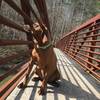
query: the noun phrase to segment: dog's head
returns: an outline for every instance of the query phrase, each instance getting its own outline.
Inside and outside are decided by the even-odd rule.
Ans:
[[[31,27],[31,31],[33,35],[33,36],[38,42],[42,42],[43,37],[44,35],[43,30],[38,23],[37,23],[33,24],[33,26]]]
[[[37,22],[35,23],[30,27],[31,26],[27,25],[25,26],[26,30],[32,31],[30,32],[32,33],[34,42],[36,43],[36,42],[41,45],[42,44],[48,41],[47,33],[48,35],[47,31],[48,33],[48,31],[46,27],[45,26],[44,24],[42,28],[41,28],[39,24]]]

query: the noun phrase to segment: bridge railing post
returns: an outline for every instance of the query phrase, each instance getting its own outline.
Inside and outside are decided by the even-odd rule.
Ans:
[[[94,52],[98,49],[95,48],[96,44],[96,42],[94,42],[98,39],[97,36],[94,35],[99,33],[97,32],[99,31],[94,31],[97,27],[98,29],[98,26],[95,26],[97,22],[95,22],[93,23],[94,27],[93,27],[88,30],[92,31],[90,34],[90,35],[94,36],[90,38],[91,42],[89,42],[90,47],[91,46],[88,50]],[[92,57],[90,58],[88,58],[88,62],[95,64],[98,66],[99,64],[98,65],[95,61],[94,63],[93,60],[91,58],[95,58],[97,57],[92,53],[89,52],[88,55],[90,57]],[[96,70],[97,69],[89,64],[86,65],[92,70]]]

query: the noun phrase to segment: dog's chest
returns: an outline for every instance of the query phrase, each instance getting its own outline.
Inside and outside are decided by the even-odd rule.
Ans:
[[[46,65],[48,61],[47,62],[48,59],[48,55],[49,57],[48,52],[46,52],[42,50],[38,50],[34,49],[32,52],[32,56],[37,59],[37,63],[41,66],[42,66]]]

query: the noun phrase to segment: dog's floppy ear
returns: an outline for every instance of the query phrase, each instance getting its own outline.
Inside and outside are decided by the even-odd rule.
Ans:
[[[34,27],[29,25],[24,25],[23,29],[24,27],[24,30],[28,31],[26,32],[31,32],[33,34],[35,29],[33,30]]]
[[[32,31],[31,30],[30,26],[28,25],[24,25],[23,29],[24,27],[24,31],[25,30],[28,32]]]

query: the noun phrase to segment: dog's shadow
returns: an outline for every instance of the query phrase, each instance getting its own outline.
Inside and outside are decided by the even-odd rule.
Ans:
[[[56,88],[57,87],[47,87],[47,93],[50,94],[48,93],[53,93],[54,95],[54,100],[59,100],[58,97],[59,93],[61,96],[63,95],[65,99],[65,100],[69,100],[69,98],[76,98],[78,100],[87,100],[88,97],[88,99],[89,100],[91,100],[89,98],[92,98],[92,100],[97,100],[97,98],[93,93],[89,93],[81,88],[80,86],[77,86],[71,83],[71,82],[64,79],[61,79],[60,83],[59,81],[60,87]],[[47,99],[42,99],[45,100]]]
[[[46,95],[42,96],[42,100],[48,100],[49,96],[49,94],[53,94],[54,98],[53,96],[54,100],[59,100],[58,97],[59,94],[64,96],[65,100],[69,100],[69,98],[76,98],[78,100],[91,100],[88,98],[92,98],[92,100],[98,100],[98,98],[96,98],[96,97],[93,93],[89,93],[81,88],[80,86],[77,86],[71,83],[71,82],[64,79],[61,79],[61,81],[59,81],[60,86],[58,87],[54,87],[50,85],[47,86],[47,91]],[[40,86],[38,86],[38,82],[34,82],[36,83],[33,85],[29,85],[25,88],[33,88],[31,94],[29,98],[29,100],[35,100],[35,96],[37,92],[36,91],[37,88],[40,88]],[[24,92],[24,90],[21,90],[16,97],[15,100],[20,100],[21,97]]]

